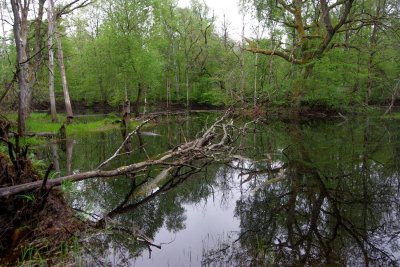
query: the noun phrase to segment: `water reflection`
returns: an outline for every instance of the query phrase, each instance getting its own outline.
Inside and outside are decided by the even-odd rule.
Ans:
[[[260,125],[237,143],[243,150],[235,161],[220,165],[197,162],[194,169],[184,168],[172,170],[158,187],[145,187],[159,172],[151,169],[134,176],[111,179],[90,180],[76,184],[70,196],[72,206],[85,211],[86,217],[95,220],[101,230],[88,235],[82,240],[83,254],[81,264],[105,265],[166,266],[318,266],[322,265],[335,266],[396,266],[399,259],[399,205],[400,133],[398,123],[367,119],[341,123],[333,121],[301,124],[287,124],[276,122]],[[195,136],[209,118],[203,117],[180,118],[150,130],[160,136],[138,136],[131,140],[130,154],[120,158],[108,167],[146,159]],[[68,155],[59,155],[61,170],[68,170],[68,164],[79,170],[90,170],[110,156],[120,144],[127,133],[117,134],[110,132],[88,137],[75,135],[74,155],[66,166]],[[162,246],[161,250],[133,237],[131,232],[135,232]],[[149,260],[149,248],[153,251]]]
[[[235,215],[241,220],[239,238],[233,241],[227,240],[225,244],[204,254],[203,263],[214,265],[263,266],[267,265],[290,266],[311,266],[318,265],[341,266],[386,266],[390,265],[397,266],[398,259],[400,224],[398,219],[399,209],[399,175],[396,154],[399,148],[399,142],[392,137],[398,133],[396,128],[390,131],[391,125],[378,125],[367,120],[364,124],[355,126],[349,124],[344,127],[326,126],[317,129],[313,126],[288,125],[286,129],[287,147],[283,152],[286,157],[287,166],[284,171],[284,179],[270,186],[261,187],[254,194],[245,196],[237,201]]]

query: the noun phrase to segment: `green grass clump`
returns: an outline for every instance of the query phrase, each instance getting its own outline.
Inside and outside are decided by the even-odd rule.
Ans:
[[[396,112],[396,113],[387,114],[382,116],[383,119],[400,119],[400,112]]]
[[[89,132],[105,131],[118,128],[121,125],[116,121],[120,118],[114,114],[109,115],[100,117],[94,116],[84,117],[80,117],[74,118],[72,124],[66,126],[67,130],[67,134],[77,134]],[[65,122],[66,118],[65,114],[58,114],[58,122],[52,122],[50,114],[42,113],[31,113],[28,119],[26,128],[27,132],[46,132],[56,134],[58,133],[61,126]],[[34,145],[41,144],[40,138],[29,138],[29,140],[25,140],[26,144]],[[17,114],[13,113],[6,116],[11,120],[17,120]],[[132,122],[130,126],[136,126],[138,122]],[[13,126],[16,127],[16,124]],[[17,130],[13,129],[15,131]]]

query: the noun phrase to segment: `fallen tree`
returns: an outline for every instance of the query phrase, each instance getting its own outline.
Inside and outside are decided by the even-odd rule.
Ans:
[[[209,158],[215,159],[221,150],[226,150],[228,145],[235,139],[232,135],[233,122],[224,123],[232,114],[232,110],[228,110],[222,117],[218,119],[199,137],[192,141],[187,142],[153,158],[148,160],[120,167],[110,170],[100,169],[117,156],[122,147],[128,138],[139,131],[143,123],[136,128],[132,133],[130,133],[118,150],[108,159],[104,162],[95,170],[79,173],[49,180],[47,179],[16,185],[0,189],[0,198],[6,198],[21,193],[36,190],[49,190],[53,187],[58,186],[67,181],[74,182],[92,178],[113,177],[143,172],[143,171],[152,166],[161,166],[168,171],[161,171],[160,174],[166,174],[173,168],[186,165],[194,160]],[[212,140],[217,140],[216,142],[212,142]],[[219,136],[218,141],[216,137]]]

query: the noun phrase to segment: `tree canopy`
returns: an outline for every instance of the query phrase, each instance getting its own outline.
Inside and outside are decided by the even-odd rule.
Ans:
[[[221,26],[214,14],[204,2],[193,0],[190,7],[180,7],[175,0],[100,0],[95,2],[81,1],[55,2],[56,22],[56,32],[60,34],[69,93],[73,104],[113,106],[120,106],[126,97],[135,103],[134,108],[137,113],[142,112],[144,103],[161,107],[177,104],[184,106],[203,104],[220,106],[243,103],[262,105],[305,106],[327,110],[344,110],[350,107],[377,104],[384,105],[397,100],[400,68],[399,29],[399,0],[336,0],[305,1],[297,0],[246,0],[240,1],[241,11],[259,24],[253,25],[254,33],[245,33],[243,42],[229,35],[230,27],[226,19]],[[44,0],[37,2],[26,2],[28,12],[25,17],[13,16],[11,8],[20,6],[20,1],[2,2],[1,8],[3,25],[5,21],[12,20],[19,25],[18,17],[26,22],[17,32],[4,31],[1,42],[0,64],[1,68],[0,91],[2,106],[14,107],[18,101],[16,97],[19,91],[14,81],[19,80],[12,73],[19,73],[16,69],[25,68],[28,89],[27,106],[49,107],[48,86],[49,77],[46,38],[48,20],[43,15]],[[62,82],[57,64],[54,72],[56,102],[63,103]],[[17,33],[27,35],[25,53],[18,57],[18,45],[13,41]]]

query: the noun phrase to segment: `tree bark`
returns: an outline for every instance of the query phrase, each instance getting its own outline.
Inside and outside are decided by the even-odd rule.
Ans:
[[[257,87],[258,71],[258,53],[256,53],[255,56],[255,65],[254,82],[254,88],[253,99],[254,107],[258,106],[257,105]]]
[[[378,23],[377,19],[373,20],[372,32],[370,38],[370,45],[371,45],[369,53],[368,70],[368,78],[367,91],[365,99],[365,105],[369,105],[371,95],[374,84],[374,74],[375,70],[374,61],[376,51],[376,47],[378,42]],[[379,0],[376,3],[376,12],[375,17],[377,18],[380,16],[381,10],[381,1]]]
[[[241,49],[241,57],[240,61],[241,73],[241,100],[243,106],[245,103],[245,62],[244,51],[245,50]],[[244,37],[245,22],[244,21],[244,16],[243,14],[242,21],[242,47],[244,47],[245,40]]]
[[[54,12],[53,1],[49,0],[48,3],[47,15],[48,21],[48,43],[49,65],[49,88],[50,106],[52,121],[52,122],[56,122],[57,120],[56,102],[55,98],[54,87],[54,54],[53,43],[54,21]]]
[[[19,95],[18,118],[18,134],[22,136],[25,132],[26,128],[26,120],[28,116],[29,112],[29,91],[31,90],[29,87],[28,78],[29,64],[27,58],[26,50],[27,40],[27,18],[28,6],[21,7],[21,3],[14,0],[10,0],[12,8],[14,18],[14,22],[13,29],[15,42],[16,46],[17,56],[17,77],[19,88]]]
[[[65,105],[67,116],[67,124],[71,123],[73,118],[73,114],[72,109],[69,93],[66,75],[65,69],[64,58],[61,41],[60,34],[57,30],[56,24],[54,24],[55,34],[57,43],[58,51],[58,58],[60,66],[60,70],[62,82],[64,97]],[[52,1],[54,0],[50,0],[48,1]]]
[[[189,70],[190,69],[186,68],[186,108],[189,109],[189,103],[190,105],[189,100],[190,95],[189,90]]]
[[[67,144],[66,150],[67,158],[66,167],[67,171],[67,175],[72,175],[73,173],[72,168],[73,154],[73,150],[74,140],[73,136],[69,136],[67,142],[66,140]]]
[[[29,74],[28,78],[29,86],[32,90],[29,90],[28,99],[28,107],[30,112],[32,104],[34,86],[35,86],[37,79],[37,73],[41,63],[42,59],[43,41],[42,26],[43,22],[44,6],[45,0],[39,0],[38,3],[39,4],[38,9],[38,14],[35,20],[35,26],[34,31],[35,29],[34,39],[35,41],[34,54],[29,62]],[[28,58],[30,57],[29,52],[29,47],[27,51]],[[26,45],[29,46],[29,43]]]
[[[137,96],[134,106],[134,109],[135,117],[139,117],[140,115],[140,104],[142,96],[143,88],[142,89],[142,84],[139,82],[138,81]]]

